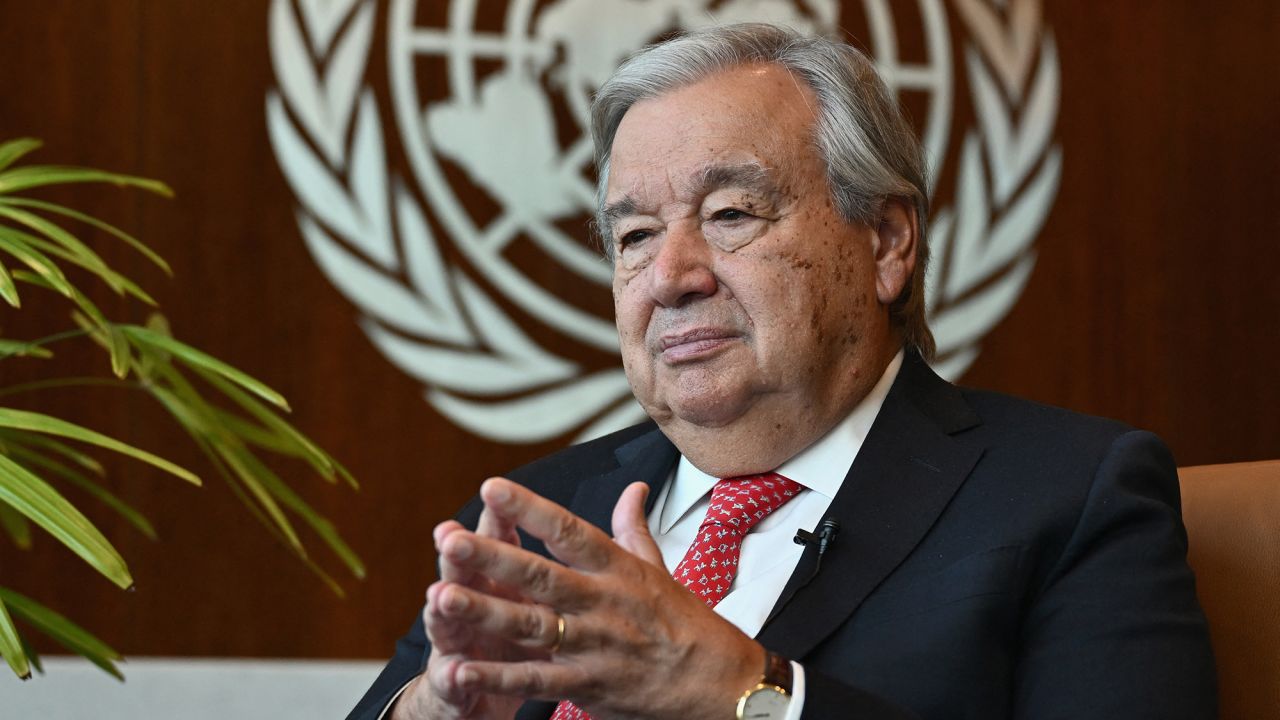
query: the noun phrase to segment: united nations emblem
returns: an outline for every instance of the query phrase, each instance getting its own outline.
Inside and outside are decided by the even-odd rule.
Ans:
[[[935,370],[955,379],[976,359],[982,339],[1016,302],[1035,264],[1034,242],[1057,192],[1062,154],[1052,140],[1059,99],[1059,63],[1051,32],[1043,25],[1040,0],[918,0],[890,5],[886,0],[842,4],[836,0],[515,0],[483,6],[473,0],[272,0],[269,37],[277,84],[266,97],[267,126],[281,168],[296,197],[299,232],[324,274],[360,310],[363,331],[392,364],[423,383],[427,402],[457,425],[499,442],[528,443],[566,436],[585,440],[643,419],[623,374],[609,300],[610,269],[587,237],[586,221],[595,207],[587,110],[592,92],[630,52],[676,31],[717,23],[751,20],[782,23],[808,33],[842,36],[866,48],[917,124],[932,168],[934,266],[928,279],[929,315],[939,349]],[[962,67],[969,103],[956,103],[955,67]],[[954,49],[949,10],[967,32]]]

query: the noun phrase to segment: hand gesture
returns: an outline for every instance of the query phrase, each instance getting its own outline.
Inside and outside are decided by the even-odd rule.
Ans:
[[[723,718],[743,692],[759,678],[765,651],[669,576],[647,527],[644,508],[647,486],[636,482],[625,490],[613,513],[614,539],[561,507],[512,482],[495,477],[482,486],[481,497],[495,522],[506,528],[519,527],[542,541],[560,564],[483,533],[458,529],[444,534],[438,544],[444,561],[472,583],[443,581],[436,595],[454,599],[437,605],[441,617],[475,648],[505,649],[505,653],[450,655],[449,691],[487,699],[495,696],[571,700],[596,718]]]

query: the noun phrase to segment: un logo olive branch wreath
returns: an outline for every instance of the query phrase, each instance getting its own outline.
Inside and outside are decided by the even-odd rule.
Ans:
[[[377,8],[373,0],[272,0],[269,21],[272,57],[277,83],[266,96],[267,126],[281,169],[297,200],[295,215],[302,238],[324,274],[361,313],[360,327],[391,363],[422,383],[426,401],[457,425],[501,443],[539,442],[572,433],[576,441],[597,436],[644,419],[620,366],[588,373],[577,363],[536,342],[485,288],[447,260],[408,179],[389,167],[377,102],[366,80]],[[965,130],[958,156],[953,203],[935,212],[931,225],[934,265],[927,279],[928,312],[939,350],[935,368],[945,377],[958,378],[977,358],[983,337],[1010,311],[1028,281],[1036,259],[1034,241],[1055,199],[1061,174],[1061,149],[1052,141],[1060,94],[1058,53],[1051,32],[1045,27],[1039,0],[1013,0],[1001,11],[987,0],[951,0],[969,33],[962,52],[976,124]],[[464,253],[512,302],[541,310],[532,314],[566,336],[606,350],[617,341],[601,333],[601,318],[574,317],[566,306],[532,297],[522,278],[493,268],[492,257],[463,246]],[[585,276],[600,273],[580,256],[551,253]],[[921,0],[939,12],[942,0]]]

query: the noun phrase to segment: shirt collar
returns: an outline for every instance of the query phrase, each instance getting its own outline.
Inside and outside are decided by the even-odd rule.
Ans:
[[[887,366],[879,381],[846,418],[820,439],[779,467],[776,472],[828,498],[833,498],[843,482],[875,419],[900,369],[905,353],[900,350]],[[658,532],[665,533],[711,491],[718,479],[699,470],[682,454],[662,507]]]

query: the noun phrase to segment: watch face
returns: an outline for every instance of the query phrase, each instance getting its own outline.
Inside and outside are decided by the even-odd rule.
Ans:
[[[786,715],[789,703],[789,697],[773,688],[761,688],[751,693],[745,700],[741,716],[742,720],[782,720]]]

